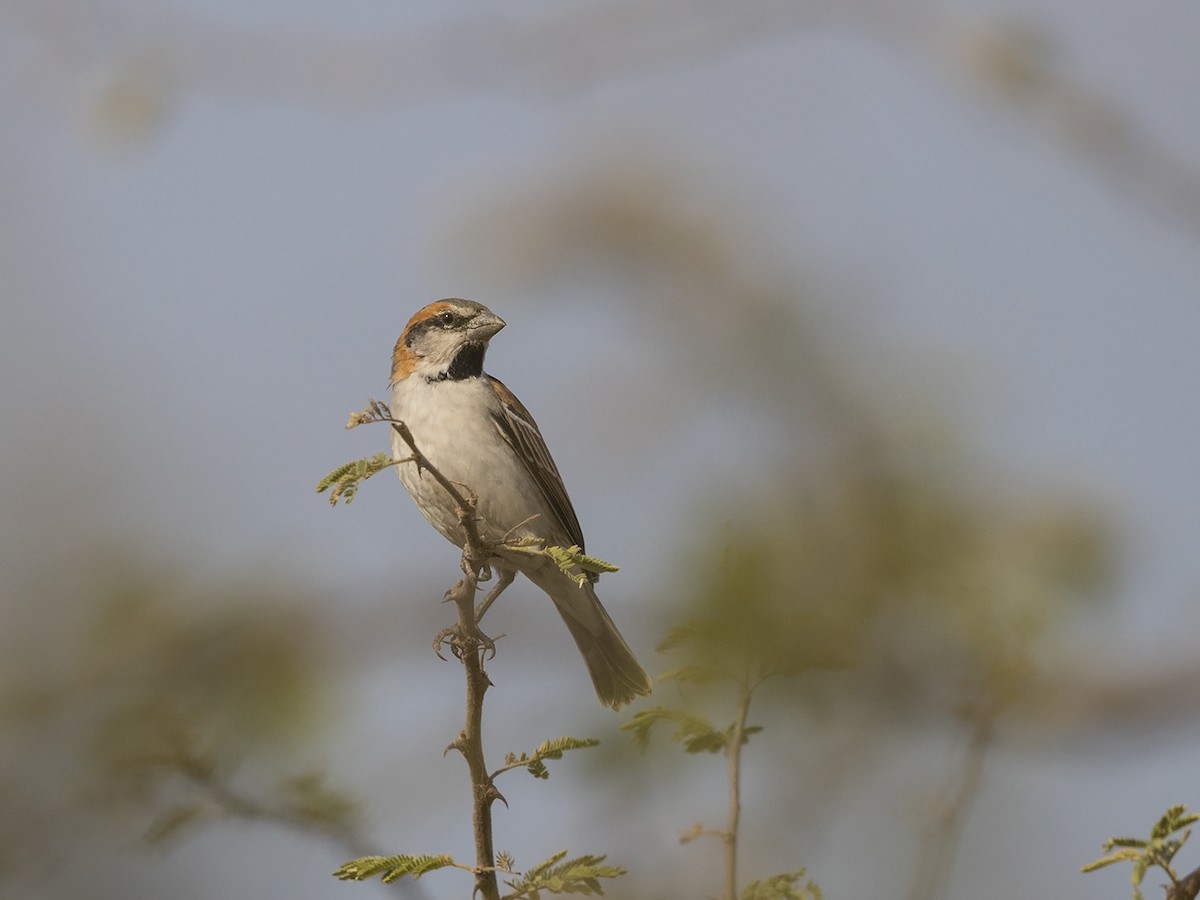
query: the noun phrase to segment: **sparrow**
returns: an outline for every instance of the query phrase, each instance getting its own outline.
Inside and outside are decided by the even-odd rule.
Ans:
[[[477,496],[476,513],[480,535],[486,543],[531,538],[550,545],[585,547],[582,530],[558,470],[530,412],[502,382],[483,371],[488,342],[507,324],[483,304],[463,299],[445,299],[427,305],[411,318],[395,345],[391,375],[391,415],[407,424],[417,448],[447,479]],[[651,690],[650,681],[596,595],[593,574],[581,585],[549,558],[507,551],[498,545],[490,562],[498,580],[480,607],[485,609],[521,572],[550,597],[580,650],[601,703],[616,710]],[[399,479],[429,523],[453,544],[463,548],[465,537],[454,502],[429,472],[410,461],[397,463]],[[396,461],[409,459],[411,451],[399,434],[392,434],[391,454]]]

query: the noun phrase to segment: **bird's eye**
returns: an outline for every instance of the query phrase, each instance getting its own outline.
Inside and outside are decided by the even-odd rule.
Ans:
[[[439,314],[437,318],[441,323],[444,326],[448,327],[452,325],[457,321],[457,317],[455,313],[448,311],[446,311]]]

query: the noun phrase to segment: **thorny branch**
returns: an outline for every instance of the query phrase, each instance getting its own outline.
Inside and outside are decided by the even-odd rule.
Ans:
[[[380,401],[372,399],[366,409],[351,416],[346,428],[378,421],[388,422],[407,445],[412,455],[406,462],[412,462],[420,470],[428,472],[449,495],[454,503],[466,538],[463,554],[464,572],[478,572],[484,568],[491,553],[479,533],[475,511],[477,500],[474,494],[467,496],[460,491],[458,485],[444,476],[417,447],[411,431],[404,422],[393,418],[389,408]]]
[[[438,637],[436,644],[449,643],[453,653],[463,664],[466,681],[466,720],[462,731],[446,749],[460,751],[468,766],[472,787],[472,817],[476,855],[474,892],[487,900],[499,900],[491,814],[492,803],[503,797],[495,787],[487,768],[482,741],[483,700],[490,683],[483,665],[484,655],[494,651],[494,643],[480,632],[475,600],[479,582],[488,572],[488,561],[492,554],[492,546],[481,538],[476,517],[476,497],[445,477],[418,448],[410,430],[404,422],[394,419],[385,404],[373,399],[366,410],[351,417],[347,427],[378,421],[387,421],[408,447],[411,457],[406,461],[429,473],[453,500],[465,538],[462,557],[463,577],[447,592],[446,599],[455,601],[458,612],[458,622]]]

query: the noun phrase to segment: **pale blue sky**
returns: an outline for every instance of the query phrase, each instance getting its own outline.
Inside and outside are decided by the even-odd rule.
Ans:
[[[455,258],[486,252],[467,223],[510,185],[590,173],[613,158],[679,159],[716,177],[712,193],[754,210],[778,253],[851,287],[841,308],[823,311],[871,357],[880,380],[897,370],[929,383],[966,424],[968,444],[999,471],[1094,496],[1115,518],[1122,541],[1122,583],[1103,627],[1125,629],[1135,656],[1184,647],[1197,627],[1200,425],[1195,410],[1200,371],[1200,235],[1154,215],[1026,115],[989,102],[930,49],[936,37],[896,35],[878,25],[789,29],[696,61],[685,55],[620,76],[559,80],[543,69],[491,74],[479,62],[459,76],[457,54],[489,43],[471,4],[120,2],[129,19],[90,28],[53,50],[80,7],[64,0],[0,1],[0,348],[1,564],[19,586],[57,545],[67,562],[81,540],[118,537],[215,571],[270,565],[349,597],[375,599],[399,576],[438,584],[455,556],[414,514],[396,484],[370,484],[353,507],[331,512],[312,486],[331,466],[384,445],[384,436],[341,430],[347,412],[384,393],[391,344],[411,312],[438,296],[465,295],[489,304],[508,321],[488,365],[522,397],[546,430],[593,547],[627,567],[606,595],[619,621],[633,621],[667,523],[734,447],[710,440],[681,461],[674,438],[713,433],[702,420],[606,448],[607,423],[579,421],[565,391],[604,396],[606,371],[653,364],[621,356],[638,317],[586,284],[565,299],[518,296]],[[1107,835],[1138,828],[1172,802],[1194,802],[1194,727],[1180,729],[1178,744],[1143,749],[1135,777],[1118,779],[1131,747],[998,750],[964,844],[957,892],[975,897],[1122,895],[1126,877],[1074,874]],[[938,22],[1026,16],[1052,34],[1064,71],[1121,105],[1195,175],[1200,163],[1200,6],[1059,2],[968,4],[924,11]],[[397,99],[316,98],[215,63],[204,77],[162,48],[201,32],[177,29],[179,18],[303,46],[339,38],[407,50]],[[157,130],[114,149],[87,122],[105,85],[128,64],[163,74],[165,114]],[[870,871],[825,846],[827,897],[889,896]],[[334,762],[367,774],[387,765],[382,752],[355,745],[324,748]],[[298,877],[285,895],[318,898],[343,887]],[[906,749],[916,773],[945,764],[918,742]],[[26,597],[4,601],[17,626],[39,614]],[[198,846],[214,859],[236,859],[237,849],[208,836]],[[913,799],[892,785],[886,805],[903,820]],[[517,3],[513,15],[558,14],[560,5]],[[678,822],[650,823],[668,848]],[[859,834],[852,804],[837,830]],[[1029,874],[1014,872],[1013,854],[1030,854]],[[469,30],[424,32],[457,19]],[[524,713],[508,717],[519,746]],[[626,514],[635,501],[662,516]],[[458,36],[431,49],[425,34]],[[631,641],[648,655],[656,635]],[[1034,811],[1041,833],[1022,830]]]

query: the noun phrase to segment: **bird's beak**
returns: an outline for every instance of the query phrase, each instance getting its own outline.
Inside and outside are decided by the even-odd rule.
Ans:
[[[472,340],[481,341],[487,341],[504,327],[506,323],[500,317],[489,311],[473,317],[469,325],[469,333]]]

